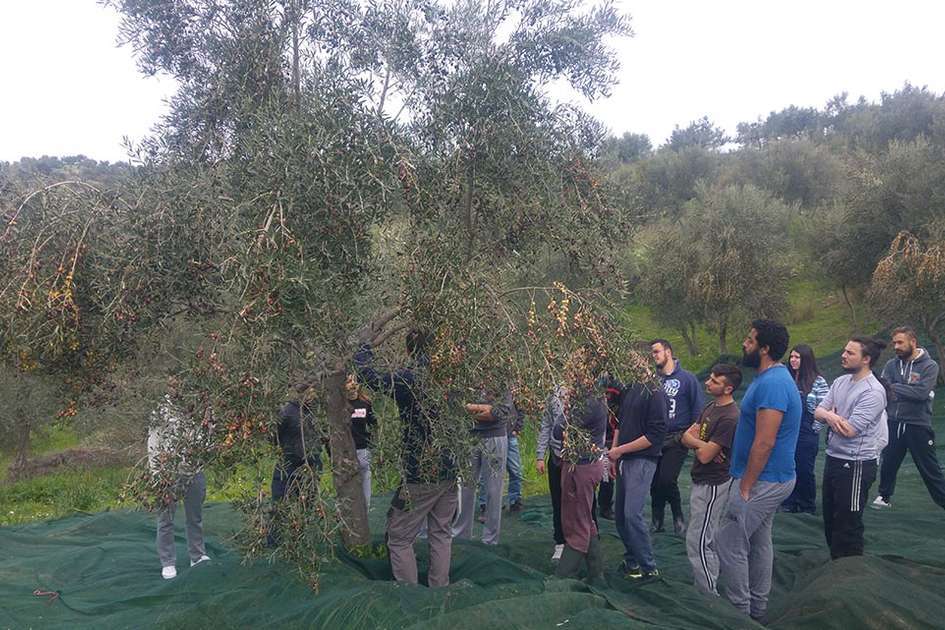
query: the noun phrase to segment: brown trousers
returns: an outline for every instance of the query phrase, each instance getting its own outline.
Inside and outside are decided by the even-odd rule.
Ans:
[[[430,587],[448,586],[449,582],[452,537],[451,522],[457,507],[457,488],[455,479],[434,484],[407,484],[402,487],[397,498],[403,501],[403,509],[392,505],[388,513],[387,526],[387,542],[392,573],[396,581],[413,584],[418,584],[418,570],[413,545],[424,523],[427,527],[430,562],[427,582]]]
[[[588,464],[573,465],[567,462],[561,463],[561,519],[566,545],[582,553],[587,553],[591,537],[598,534],[592,513],[596,489],[603,477],[603,464],[599,460]]]

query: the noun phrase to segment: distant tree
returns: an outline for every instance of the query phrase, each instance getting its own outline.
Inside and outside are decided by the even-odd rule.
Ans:
[[[605,160],[623,164],[628,164],[648,156],[652,151],[652,144],[647,134],[639,134],[626,131],[621,137],[610,137],[603,142],[601,150],[601,157]]]
[[[736,142],[743,146],[751,146],[759,148],[772,141],[806,138],[816,139],[823,135],[823,122],[819,111],[815,108],[802,108],[792,105],[784,109],[776,112],[772,111],[764,121],[759,120],[753,123],[738,123],[737,128]]]
[[[728,335],[733,324],[751,317],[765,316],[774,317],[783,315],[787,306],[788,259],[785,255],[787,222],[790,210],[787,206],[761,189],[749,185],[715,188],[700,187],[699,195],[689,205],[683,228],[682,241],[695,251],[696,265],[690,280],[692,298],[700,307],[707,325],[718,334],[720,354],[728,354]]]
[[[940,361],[945,357],[945,223],[939,221],[930,230],[930,236],[923,241],[909,232],[902,232],[896,236],[889,248],[886,256],[879,261],[872,275],[869,297],[872,308],[890,323],[896,325],[912,324],[933,343]]]
[[[647,158],[634,163],[618,167],[609,177],[632,210],[632,216],[656,218],[662,216],[676,218],[680,216],[686,203],[695,197],[699,184],[713,184],[718,177],[727,156],[699,146],[687,146],[677,151],[666,147],[660,149]]]
[[[698,147],[709,150],[718,150],[730,140],[723,130],[712,123],[706,115],[700,119],[692,122],[686,128],[675,127],[667,143],[667,147],[678,151],[687,147]]]
[[[662,326],[679,332],[685,342],[689,354],[692,358],[700,353],[697,332],[705,323],[705,314],[702,304],[692,290],[691,280],[700,269],[699,250],[688,240],[692,235],[684,231],[678,222],[666,222],[655,224],[641,236],[640,240],[645,249],[644,261],[640,270],[640,279],[635,289],[636,299],[649,307],[656,322]]]

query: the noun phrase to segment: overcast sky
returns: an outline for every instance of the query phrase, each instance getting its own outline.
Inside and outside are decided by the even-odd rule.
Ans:
[[[820,107],[832,96],[843,91],[876,99],[882,91],[893,91],[907,82],[945,92],[945,39],[940,32],[945,21],[945,3],[926,0],[875,1],[801,0],[775,2],[760,0],[625,0],[617,3],[632,15],[636,37],[618,44],[623,64],[620,82],[610,99],[592,104],[589,109],[618,134],[628,130],[648,134],[656,145],[663,142],[675,127],[706,115],[731,133],[738,122],[751,120],[791,104]],[[115,161],[126,158],[121,138],[141,139],[158,119],[173,88],[173,81],[139,75],[130,49],[116,47],[118,16],[91,0],[0,0],[0,67],[3,87],[0,102],[0,160],[14,160],[24,156],[84,154],[92,158]]]

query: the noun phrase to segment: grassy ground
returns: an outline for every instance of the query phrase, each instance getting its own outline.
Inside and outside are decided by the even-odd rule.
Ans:
[[[132,470],[123,467],[101,468],[90,470],[67,470],[11,484],[3,483],[10,457],[0,453],[0,526],[65,516],[77,512],[94,512],[119,507],[120,489]],[[849,311],[839,296],[810,281],[796,281],[791,285],[790,296],[791,311],[788,320],[792,343],[808,343],[820,357],[836,352],[852,331]],[[702,352],[693,358],[686,354],[685,345],[677,333],[661,329],[644,306],[633,304],[627,307],[632,331],[640,338],[666,337],[673,342],[687,370],[699,372],[710,367],[718,355],[718,340],[709,332],[701,331],[698,340]],[[245,488],[253,486],[260,480],[267,482],[273,463],[267,460],[220,475],[212,475],[208,480],[208,501],[232,500]],[[525,479],[523,489],[525,496],[547,493],[547,478],[539,475],[535,468],[535,452],[538,418],[530,418],[520,442]],[[78,437],[67,427],[55,426],[34,443],[34,454],[52,453],[79,445]],[[375,488],[378,493],[390,491],[396,482],[396,474],[375,475]],[[739,354],[743,331],[735,329],[729,340],[729,352]],[[379,404],[381,414],[394,414],[393,406]],[[865,322],[862,330],[875,333],[875,323]]]

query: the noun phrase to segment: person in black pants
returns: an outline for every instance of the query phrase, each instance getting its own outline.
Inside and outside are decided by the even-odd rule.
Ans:
[[[882,373],[883,378],[890,384],[890,394],[887,408],[889,441],[883,452],[880,476],[879,494],[871,505],[874,509],[890,508],[895,487],[897,474],[907,451],[911,453],[914,461],[932,499],[940,507],[945,508],[945,477],[935,452],[935,436],[931,421],[935,387],[939,372],[939,366],[918,343],[915,330],[910,327],[899,327],[894,330],[892,341],[897,356],[886,363]]]
[[[869,337],[856,336],[847,343],[841,357],[841,365],[846,373],[835,380],[827,395],[815,411],[815,419],[829,426],[823,482],[823,513],[825,537],[832,559],[862,555],[864,550],[864,526],[862,518],[870,487],[876,478],[878,456],[887,442],[886,404],[887,396],[885,386],[872,374],[872,367],[879,358],[886,344]]]
[[[675,535],[685,536],[686,526],[678,483],[678,477],[690,450],[681,441],[682,436],[700,415],[703,407],[703,388],[693,374],[683,369],[674,355],[671,344],[666,339],[656,339],[650,343],[651,355],[656,365],[659,378],[669,403],[668,422],[658,465],[652,480],[651,492],[652,508],[652,532],[664,532],[663,520],[666,502],[670,504]]]
[[[312,413],[308,403],[311,399],[311,389],[306,385],[301,385],[296,388],[297,398],[286,403],[279,412],[279,423],[273,437],[281,452],[281,460],[276,463],[271,480],[271,496],[275,507],[287,497],[298,493],[298,479],[305,469],[310,467],[316,476],[321,471],[322,463],[318,453],[322,442],[317,436]],[[274,519],[266,540],[269,546],[275,546],[279,543],[278,524]]]
[[[790,352],[788,369],[797,385],[803,405],[801,423],[795,454],[796,476],[796,484],[791,494],[782,504],[778,511],[787,512],[800,512],[814,514],[816,510],[816,498],[817,494],[815,474],[816,460],[819,448],[819,432],[822,425],[814,419],[814,412],[829,390],[828,384],[818,370],[813,350],[807,345],[799,344]]]
[[[540,475],[547,471],[552,505],[554,550],[551,558],[554,563],[560,559],[565,547],[565,539],[561,519],[561,467],[562,441],[554,436],[561,434],[560,428],[566,423],[564,408],[564,398],[568,391],[563,387],[557,387],[546,402],[536,448],[536,469]],[[546,468],[545,454],[547,450],[548,456]]]

